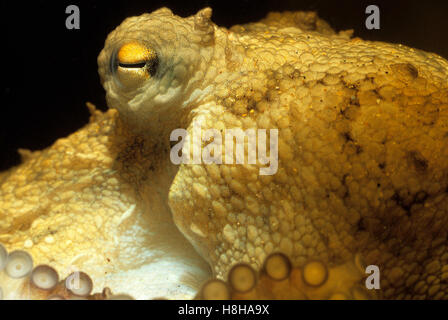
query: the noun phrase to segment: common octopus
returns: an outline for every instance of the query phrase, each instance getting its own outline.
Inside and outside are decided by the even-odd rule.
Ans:
[[[401,45],[364,41],[345,31],[337,33],[313,12],[271,13],[260,22],[234,26],[228,30],[212,23],[210,7],[186,19],[175,15],[167,8],[127,19],[109,35],[97,63],[110,110],[103,113],[88,103],[91,115],[89,124],[41,152],[21,150],[22,164],[0,174],[0,271],[0,296],[7,299],[122,298],[257,298],[332,299],[385,298],[448,299],[448,62],[439,56]],[[264,164],[174,164],[170,159],[170,132],[179,127],[191,133],[196,119],[204,129],[278,129],[278,168],[274,175],[259,175]],[[367,265],[379,266],[382,289],[369,291],[364,285]],[[202,141],[203,148],[211,141]]]

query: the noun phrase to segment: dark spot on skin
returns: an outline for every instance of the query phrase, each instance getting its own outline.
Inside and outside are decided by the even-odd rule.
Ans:
[[[355,145],[356,154],[358,154],[362,153],[363,149],[360,145]]]
[[[300,70],[296,69],[294,69],[294,71],[288,76],[292,79],[297,79],[301,77],[301,75]]]
[[[353,118],[354,113],[352,112],[353,108],[349,106],[346,106],[339,109],[339,113],[344,119],[349,120],[352,118]]]
[[[364,219],[364,218],[361,217],[358,222],[357,225],[358,232],[359,231],[365,231],[366,229],[366,223]]]
[[[400,79],[405,81],[406,82],[410,80],[416,79],[418,76],[418,72],[417,68],[413,65],[409,63],[398,63],[390,66],[393,73],[395,75]]]
[[[410,217],[411,215],[412,210],[412,206],[416,204],[422,204],[427,200],[428,196],[428,194],[424,191],[420,191],[413,195],[409,194],[409,198],[406,200],[401,197],[398,193],[398,192],[394,193],[394,194],[391,199],[395,201],[403,210],[405,210],[407,216]]]
[[[410,214],[411,204],[406,202],[398,193],[399,192],[395,192],[393,196],[392,195],[391,200],[395,201],[397,205],[401,207],[404,211],[405,210],[407,215],[410,216]]]
[[[418,172],[424,172],[427,170],[428,166],[428,161],[422,156],[420,152],[416,151],[410,151],[409,153],[408,151],[408,156],[412,162],[415,168]]]
[[[409,73],[413,78],[417,78],[418,76],[418,72],[417,68],[413,65],[409,63],[407,63],[406,66],[407,70]]]
[[[383,170],[384,168],[385,170],[386,164],[385,162],[384,162],[382,162],[378,164],[378,167]]]
[[[256,107],[256,103],[252,98],[248,103],[247,109],[249,113],[253,110],[254,111],[258,110],[257,109]]]
[[[343,132],[342,135],[346,141],[352,141],[352,142],[354,141],[352,137],[351,136],[350,132]]]
[[[357,91],[358,93],[358,88],[360,84],[361,83],[357,82],[353,83],[348,81],[343,77],[345,76],[341,76],[340,79],[342,83],[343,83],[345,87],[349,89],[353,89]]]
[[[414,200],[414,202],[417,203],[424,203],[427,198],[428,198],[428,194],[424,191],[420,191],[415,195]]]
[[[377,89],[373,89],[372,91],[375,95],[377,98],[382,99],[384,98],[382,97]]]
[[[320,233],[320,236],[325,246],[328,246],[329,242],[329,239],[327,235]]]
[[[272,100],[271,96],[269,92],[267,92],[263,97],[264,100],[268,102],[271,102]]]
[[[117,156],[116,161],[121,162],[125,165],[128,165],[134,161],[138,158],[138,154],[141,154],[144,149],[144,142],[142,138],[140,137],[136,137],[133,141],[128,144]]]

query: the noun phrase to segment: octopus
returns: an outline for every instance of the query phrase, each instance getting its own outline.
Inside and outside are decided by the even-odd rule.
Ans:
[[[313,12],[273,12],[259,22],[223,28],[211,22],[212,10],[208,7],[187,18],[178,17],[165,7],[151,13],[128,18],[109,35],[98,58],[99,70],[110,110],[102,113],[89,103],[90,121],[86,126],[42,151],[19,150],[23,162],[0,175],[0,296],[6,299],[191,299],[448,299],[448,62],[440,56],[398,44],[364,41],[345,31],[336,32]],[[178,128],[192,134],[198,122],[202,129],[278,130],[278,166],[273,174],[259,174],[267,163],[173,163],[170,156],[175,144],[169,136]],[[380,288],[366,288],[366,267],[374,265],[380,272]],[[218,138],[202,136],[199,146],[204,149]]]

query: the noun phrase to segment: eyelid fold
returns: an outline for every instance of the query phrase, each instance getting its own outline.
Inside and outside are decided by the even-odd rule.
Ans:
[[[122,87],[134,89],[143,84],[144,81],[155,75],[158,64],[158,57],[156,51],[151,46],[136,40],[131,40],[117,45],[110,59],[110,66],[112,74]]]
[[[131,41],[124,44],[118,49],[117,57],[119,64],[127,64],[129,65],[145,63],[156,58],[157,56],[154,50],[139,42],[135,41]]]

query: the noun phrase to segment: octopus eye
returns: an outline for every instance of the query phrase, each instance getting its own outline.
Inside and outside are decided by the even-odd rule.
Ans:
[[[146,80],[154,76],[156,73],[158,65],[158,57],[156,53],[153,49],[146,46],[146,45],[136,41],[132,41],[124,44],[119,47],[116,53],[112,58],[112,67],[113,71],[122,85],[133,88],[139,86]]]

